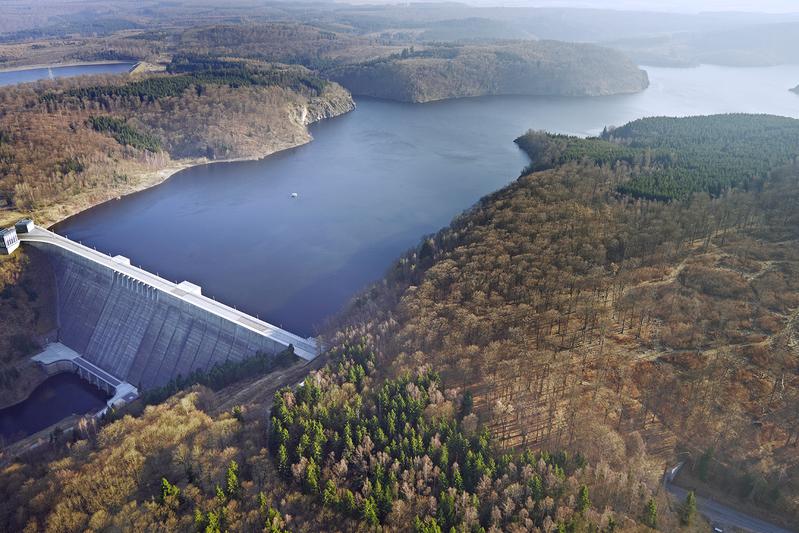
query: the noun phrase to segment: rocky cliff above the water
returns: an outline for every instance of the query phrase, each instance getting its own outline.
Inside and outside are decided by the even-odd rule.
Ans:
[[[355,109],[355,104],[350,93],[338,84],[332,83],[327,85],[325,89],[319,97],[312,97],[303,108],[305,110],[303,124],[308,125],[329,118],[333,118],[351,111]]]
[[[424,102],[452,98],[491,95],[537,95],[598,96],[639,92],[648,86],[648,75],[621,53],[593,45],[566,43],[554,41],[537,41],[478,46],[440,46],[417,51],[406,50],[388,58],[334,68],[327,73],[329,77],[339,82],[354,94],[410,102]]]

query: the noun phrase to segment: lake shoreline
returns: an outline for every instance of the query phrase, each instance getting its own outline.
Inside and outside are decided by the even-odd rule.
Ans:
[[[175,164],[153,171],[141,172],[132,176],[137,183],[127,190],[113,197],[102,199],[84,206],[54,221],[47,223],[46,227],[51,230],[55,226],[95,207],[133,195],[161,185],[175,175],[187,169],[208,165],[261,160],[276,154],[302,146],[314,140],[310,137],[300,143],[294,144],[261,154],[255,154],[251,156],[215,160],[201,159],[188,159],[174,160]]]
[[[13,72],[18,72],[51,68],[77,67],[82,66],[116,65],[130,64],[132,68],[140,62],[136,61],[126,61],[104,60],[98,60],[100,61],[82,62],[79,61],[75,62],[60,63],[52,64],[43,64],[25,65],[10,67],[0,67],[0,73]]]
[[[131,178],[137,183],[127,190],[113,197],[101,199],[83,206],[76,210],[72,210],[64,216],[46,224],[46,228],[50,229],[54,226],[95,207],[156,187],[169,179],[176,174],[187,169],[208,164],[252,160],[257,160],[261,157],[252,157],[248,158],[238,158],[214,161],[202,159],[203,160],[186,159],[172,161],[177,164],[167,166],[157,170],[134,173]]]
[[[172,160],[160,168],[142,169],[130,172],[130,183],[121,188],[103,191],[86,191],[92,195],[92,199],[88,200],[79,197],[73,204],[63,202],[47,206],[33,213],[23,213],[13,210],[0,215],[0,226],[12,224],[17,220],[24,217],[32,217],[37,224],[49,229],[95,207],[153,188],[163,183],[179,172],[195,167],[217,164],[260,160],[307,144],[313,140],[309,127],[314,124],[353,112],[358,108],[352,100],[352,106],[345,111],[308,120],[304,123],[305,131],[298,140],[288,141],[277,139],[263,145],[262,148],[244,156],[214,160],[203,158],[187,158]]]
[[[289,330],[311,333],[364,286],[381,278],[400,254],[417,245],[422,235],[435,233],[476,202],[511,182],[530,161],[511,141],[531,128],[578,136],[598,135],[606,125],[622,125],[646,116],[680,116],[729,113],[738,110],[796,115],[794,95],[784,90],[784,79],[799,80],[799,67],[765,70],[755,83],[750,70],[707,68],[691,71],[683,69],[651,69],[652,88],[636,95],[584,98],[515,96],[462,98],[426,104],[403,103],[377,98],[356,98],[359,112],[337,121],[322,121],[311,128],[315,141],[302,148],[255,162],[189,169],[166,186],[98,208],[56,227],[58,232],[102,249],[135,258],[151,269],[198,282],[207,292]],[[738,105],[734,98],[743,89],[776,96],[754,110]],[[720,78],[730,90],[720,94],[716,84]],[[299,195],[295,202],[288,199],[295,190]],[[213,253],[208,253],[207,242],[213,242]]]

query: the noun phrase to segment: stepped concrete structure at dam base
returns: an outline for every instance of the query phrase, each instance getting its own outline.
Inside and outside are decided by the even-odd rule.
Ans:
[[[126,382],[122,382],[91,363],[66,346],[58,342],[47,344],[44,351],[31,358],[50,376],[65,372],[74,373],[95,386],[110,396],[106,403],[106,407],[94,414],[99,417],[103,415],[109,407],[114,407],[128,403],[139,397],[138,389]]]
[[[125,390],[145,390],[165,385],[173,379],[229,361],[240,361],[258,354],[276,355],[291,347],[296,355],[309,361],[319,354],[318,341],[295,335],[204,296],[199,286],[186,282],[176,284],[134,266],[123,256],[111,257],[31,224],[18,226],[20,242],[25,246],[33,246],[43,251],[52,263],[57,294],[58,341],[80,357],[59,363],[96,383],[125,385]],[[59,364],[50,357],[43,365]]]

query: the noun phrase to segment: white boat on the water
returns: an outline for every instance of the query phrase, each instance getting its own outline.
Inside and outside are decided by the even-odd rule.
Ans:
[[[293,192],[290,194],[290,198],[295,199],[299,197],[299,194],[297,192]]]

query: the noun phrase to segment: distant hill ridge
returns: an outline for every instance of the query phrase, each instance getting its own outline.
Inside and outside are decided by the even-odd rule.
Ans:
[[[530,95],[597,96],[640,92],[648,86],[648,76],[621,53],[593,45],[546,41],[527,41],[487,45],[437,46],[419,51],[407,50],[387,58],[332,68],[326,75],[348,88],[353,94],[410,102],[425,102],[451,98],[493,95]]]

